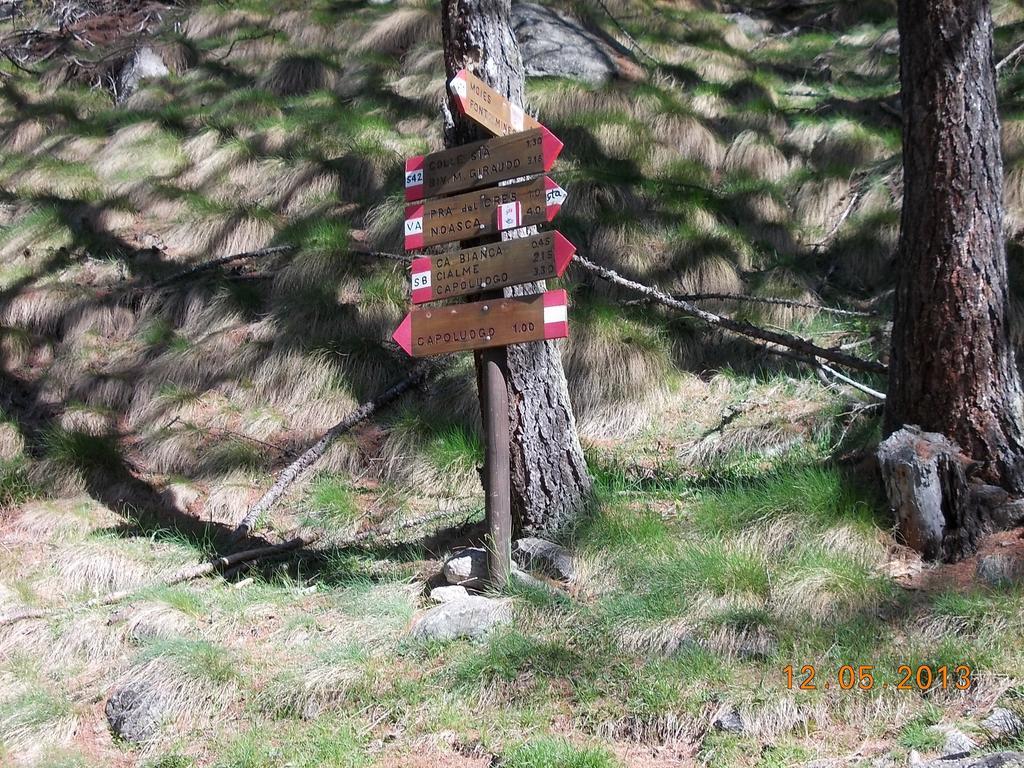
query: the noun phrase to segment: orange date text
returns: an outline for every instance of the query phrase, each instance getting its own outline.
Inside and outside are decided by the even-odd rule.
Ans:
[[[953,666],[911,665],[904,664],[897,666],[894,680],[882,679],[875,665],[842,665],[833,673],[821,671],[811,664],[806,664],[798,668],[788,664],[784,669],[787,688],[806,691],[823,689],[856,690],[892,689],[911,691],[926,691],[934,689],[968,690],[973,684],[971,667],[965,664]]]

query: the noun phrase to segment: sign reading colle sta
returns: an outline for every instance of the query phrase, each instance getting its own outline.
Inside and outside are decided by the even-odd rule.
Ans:
[[[567,311],[568,299],[566,290],[558,289],[531,296],[490,300],[428,308],[416,307],[408,314],[393,335],[393,339],[412,357],[425,357],[453,352],[502,346],[517,343],[568,337]]]
[[[411,157],[406,160],[405,187],[406,201],[412,201],[492,185],[515,178],[545,173],[551,168],[563,145],[546,127],[542,127],[506,136],[459,146],[448,150]]]
[[[405,250],[410,250],[498,233],[505,230],[542,224],[552,220],[567,197],[566,192],[547,176],[541,176],[529,181],[477,191],[407,206],[405,214],[404,240]]]
[[[462,296],[485,290],[495,290],[510,286],[561,276],[571,261],[576,249],[561,233],[553,230],[513,240],[483,245],[473,248],[414,259],[412,263],[412,300],[415,304]]]
[[[503,136],[530,129],[541,127],[539,122],[524,112],[522,108],[514,104],[467,70],[463,69],[459,71],[449,83],[449,88],[461,113],[497,136]]]

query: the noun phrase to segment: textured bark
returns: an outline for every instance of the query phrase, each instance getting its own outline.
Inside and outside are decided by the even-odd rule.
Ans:
[[[898,532],[905,543],[922,554],[924,559],[954,562],[973,553],[981,535],[1018,526],[1024,514],[1021,502],[1010,500],[1008,493],[999,487],[977,482],[969,477],[975,468],[974,462],[963,454],[959,446],[941,434],[922,431],[912,426],[902,428],[888,437],[878,448],[877,457],[888,501],[896,520]]]
[[[511,439],[512,508],[517,531],[554,533],[571,528],[586,507],[592,487],[579,441],[560,354],[554,342],[537,342],[513,345],[508,348],[508,374]],[[512,101],[522,106],[525,80],[520,52],[510,25],[510,0],[443,0],[442,17],[445,63],[449,79],[465,67]],[[450,103],[446,108],[446,143],[448,147],[484,138],[469,121],[462,120]],[[527,295],[545,290],[542,282],[506,289],[505,295]]]
[[[886,423],[888,433],[908,423],[952,438],[971,458],[982,463],[982,477],[1017,492],[1024,491],[1021,424],[1022,393],[1007,329],[1007,269],[1003,234],[1002,163],[996,100],[990,4],[988,0],[901,0],[899,4],[903,130],[904,193]]]

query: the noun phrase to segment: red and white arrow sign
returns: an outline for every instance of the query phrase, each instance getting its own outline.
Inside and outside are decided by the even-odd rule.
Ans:
[[[529,296],[485,300],[471,303],[448,305],[440,307],[416,307],[405,317],[392,338],[408,354],[415,357],[424,357],[460,351],[563,338],[568,335],[567,309],[569,297],[563,288]]]
[[[470,239],[516,228],[533,226],[552,221],[567,198],[567,192],[546,175],[525,182],[487,189],[406,206],[404,228],[404,244],[406,251],[444,243]]]
[[[417,304],[460,297],[486,290],[498,290],[503,288],[562,276],[573,258],[576,248],[559,231],[547,231],[511,240],[485,244],[454,252],[447,252],[413,259],[411,266],[412,303]]]
[[[541,127],[510,135],[462,145],[447,150],[407,158],[405,166],[405,198],[409,202],[456,193],[475,188],[492,186],[501,182],[547,172],[551,169],[563,146],[562,142],[545,127]]]

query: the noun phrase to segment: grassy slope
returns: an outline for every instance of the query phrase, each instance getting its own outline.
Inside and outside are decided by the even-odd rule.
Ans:
[[[648,307],[625,307],[608,287],[572,270],[573,336],[564,349],[570,386],[602,503],[576,537],[583,575],[569,600],[522,592],[516,626],[482,645],[413,646],[403,632],[418,606],[423,549],[325,550],[236,587],[221,579],[146,592],[123,608],[78,610],[0,630],[0,740],[5,758],[23,765],[482,765],[497,754],[510,766],[657,764],[700,759],[714,765],[789,765],[817,757],[936,749],[935,722],[975,725],[997,700],[1012,706],[1023,696],[1020,587],[900,589],[889,577],[893,543],[868,484],[823,463],[828,457],[876,437],[875,412],[749,346]],[[93,594],[138,585],[209,552],[219,529],[237,519],[289,455],[403,370],[404,361],[386,340],[404,310],[406,285],[400,265],[352,254],[354,239],[398,251],[402,157],[439,146],[436,107],[444,86],[435,6],[245,1],[194,8],[158,40],[177,71],[114,109],[104,93],[71,84],[48,88],[16,72],[4,84],[0,135],[0,327],[9,423],[0,425],[4,519],[0,596],[2,607],[71,605]],[[898,137],[893,21],[885,9],[838,4],[830,25],[804,24],[796,34],[757,41],[705,4],[619,4],[612,7],[660,67],[597,91],[559,79],[530,81],[530,103],[567,145],[555,175],[571,193],[558,227],[595,259],[674,292],[738,291],[887,311],[890,259],[898,221]],[[280,532],[305,523],[337,533],[443,506],[458,520],[479,510],[476,408],[469,363],[463,360],[439,382],[334,449],[316,477],[269,521]],[[977,684],[969,693],[788,691],[785,665],[874,664],[889,683],[899,662],[974,664]],[[156,687],[169,712],[160,737],[143,750],[110,742],[101,708],[114,686],[141,679]],[[814,311],[722,304],[719,308],[837,344],[875,334],[861,353],[884,351],[879,321],[847,320]],[[275,242],[298,243],[298,252],[239,274],[206,278],[157,297],[122,290],[172,273],[186,264]],[[1010,70],[1003,81],[1010,228],[1024,228],[1024,121],[1017,121],[1021,78]],[[707,728],[714,715],[734,706],[748,725],[741,737]],[[1020,34],[1020,15],[1000,7],[1000,51]],[[613,36],[618,33],[598,7],[576,3],[580,17]]]

